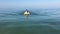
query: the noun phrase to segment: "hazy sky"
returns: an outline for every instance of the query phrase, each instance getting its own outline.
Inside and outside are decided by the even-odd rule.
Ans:
[[[0,0],[0,7],[35,7],[48,8],[60,8],[60,0]]]

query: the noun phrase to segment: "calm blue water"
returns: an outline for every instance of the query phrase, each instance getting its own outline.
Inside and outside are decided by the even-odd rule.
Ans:
[[[23,15],[25,9],[0,9],[0,34],[60,34],[60,9],[27,9],[30,11],[31,15],[27,17]]]

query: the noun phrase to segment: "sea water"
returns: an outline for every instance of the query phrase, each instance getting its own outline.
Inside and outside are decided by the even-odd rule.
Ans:
[[[27,17],[24,15],[23,14],[25,10],[26,9],[14,9],[8,8],[10,9],[0,9],[0,34],[60,34],[60,9],[27,9],[29,10],[31,14]]]

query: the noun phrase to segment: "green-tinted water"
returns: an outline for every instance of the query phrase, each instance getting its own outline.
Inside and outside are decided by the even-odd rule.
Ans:
[[[58,11],[56,9],[52,9],[52,10],[49,9],[49,10],[48,9],[46,10],[46,9],[40,9],[39,11],[37,8],[36,10],[30,10],[31,11],[31,15],[29,17],[26,17],[23,15],[23,11],[20,10],[17,10],[15,11],[15,10],[9,10],[7,11],[7,10],[0,10],[0,34],[60,34],[60,13],[59,12],[60,10]],[[37,10],[38,10],[38,11]],[[36,11],[37,11],[37,12]]]

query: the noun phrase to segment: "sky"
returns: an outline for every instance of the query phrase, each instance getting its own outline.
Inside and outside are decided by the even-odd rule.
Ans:
[[[2,7],[6,7],[4,8],[9,7],[17,7],[21,8],[28,7],[33,7],[46,8],[60,8],[60,0],[0,0],[0,9]]]

